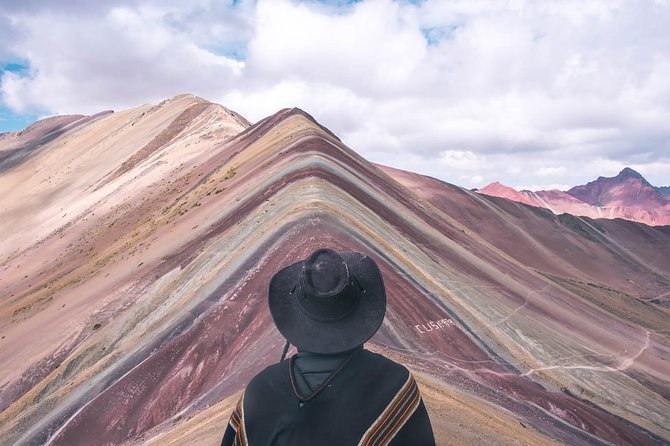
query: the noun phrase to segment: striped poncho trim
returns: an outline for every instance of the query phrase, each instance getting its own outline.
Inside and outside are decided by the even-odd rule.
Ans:
[[[247,446],[248,442],[245,430],[244,423],[244,416],[243,403],[244,395],[242,395],[239,400],[232,414],[231,415],[229,423],[235,432],[235,439],[232,446]]]
[[[406,382],[395,396],[391,402],[370,427],[357,446],[387,446],[415,411],[419,405],[421,399],[419,391],[415,380],[410,373]]]
[[[404,384],[384,410],[365,433],[357,446],[387,446],[416,410],[421,400],[419,390],[415,380],[410,373]],[[248,442],[244,422],[243,395],[239,400],[230,418],[229,424],[235,432],[235,439],[232,446],[248,446]]]

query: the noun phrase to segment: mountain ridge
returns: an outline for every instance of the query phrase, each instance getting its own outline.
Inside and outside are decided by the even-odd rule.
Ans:
[[[642,175],[630,168],[624,168],[619,174],[612,178],[601,177],[582,186],[576,186],[567,191],[568,194],[588,204],[601,207],[632,207],[647,210],[652,210],[665,207],[669,204]]]
[[[640,174],[634,170],[627,167],[614,177],[600,177],[584,185],[576,186],[565,192],[556,190],[546,191],[519,191],[496,182],[478,190],[479,193],[506,198],[532,206],[543,207],[548,209],[557,214],[564,213],[595,218],[621,218],[657,226],[670,225],[670,201],[663,195],[664,187],[654,187]]]

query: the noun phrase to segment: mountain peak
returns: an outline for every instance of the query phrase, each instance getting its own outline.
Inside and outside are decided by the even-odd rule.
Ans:
[[[533,206],[537,206],[537,203],[524,192],[522,190],[521,192],[513,188],[500,183],[501,182],[494,182],[477,191],[477,192],[481,194],[505,198]]]
[[[479,193],[508,199],[533,206],[545,207],[556,213],[566,213],[597,218],[622,218],[654,225],[666,225],[670,220],[670,187],[653,187],[640,173],[627,166],[615,176],[606,177],[602,176],[584,185],[576,186],[565,192],[553,191],[518,191],[496,181],[477,191]]]
[[[582,186],[576,186],[569,190],[568,194],[586,203],[602,208],[626,208],[649,211],[654,211],[665,208],[667,202],[663,197],[643,176],[633,169],[626,167],[616,177],[600,177],[596,180]]]
[[[495,188],[496,189],[502,188],[503,189],[514,189],[501,183],[497,181],[495,181],[480,189],[480,190],[491,189]]]
[[[629,167],[625,167],[625,168],[621,170],[617,176],[617,177],[622,179],[627,178],[637,178],[644,181],[644,183],[648,181],[639,173],[633,169]]]

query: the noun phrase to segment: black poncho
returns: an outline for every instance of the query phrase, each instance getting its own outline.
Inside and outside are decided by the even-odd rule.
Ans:
[[[299,395],[292,369],[292,358],[267,368],[251,380],[232,415],[222,441],[222,446],[242,445],[257,446],[265,445],[288,446],[315,445],[323,446],[390,445],[434,446],[435,443],[428,415],[413,377],[405,367],[382,356],[359,348],[325,382],[310,395]]]

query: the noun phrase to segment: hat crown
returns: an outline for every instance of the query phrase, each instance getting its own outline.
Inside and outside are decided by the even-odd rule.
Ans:
[[[325,322],[340,320],[351,312],[355,306],[358,296],[352,286],[352,277],[346,263],[339,254],[332,250],[326,248],[315,251],[305,262],[299,279],[298,294],[298,302],[304,313],[315,320]]]
[[[301,277],[303,291],[314,296],[321,297],[333,297],[342,291],[347,285],[349,281],[349,272],[348,267],[344,260],[335,251],[328,249],[321,249],[316,251],[306,260]]]

